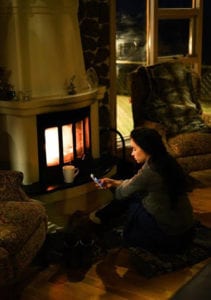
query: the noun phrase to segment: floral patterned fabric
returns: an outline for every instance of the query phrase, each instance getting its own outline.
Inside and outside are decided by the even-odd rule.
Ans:
[[[15,254],[18,249],[27,241],[31,234],[40,224],[43,220],[43,216],[45,216],[45,212],[44,207],[37,203],[32,201],[30,202],[22,202],[24,203],[10,201],[8,202],[0,202],[0,246],[7,250],[11,254]]]
[[[14,277],[14,272],[13,267],[10,261],[9,254],[5,249],[1,248],[0,249],[0,287],[3,283],[4,284],[11,281]]]
[[[47,231],[47,216],[44,207],[37,201],[29,198],[22,189],[21,186],[23,178],[23,173],[16,171],[7,171],[1,170],[0,173],[0,286],[7,284],[17,279],[26,266],[28,266],[44,242]]]
[[[177,160],[186,172],[186,173],[190,173],[190,172],[202,170],[211,169],[211,153],[207,153],[209,154],[201,154],[188,156],[182,157],[178,157]]]
[[[183,133],[169,139],[168,142],[169,147],[171,148],[174,153],[175,156],[178,157],[190,155],[194,155],[201,154],[211,153],[211,134],[209,133],[195,132],[193,133]]]
[[[18,171],[6,170],[0,170],[0,201],[27,201],[30,199],[29,198],[22,189],[21,186],[23,179],[23,173]]]

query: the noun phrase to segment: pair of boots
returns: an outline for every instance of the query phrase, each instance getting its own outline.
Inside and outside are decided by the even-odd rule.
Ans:
[[[68,223],[65,230],[65,241],[66,245],[65,249],[65,262],[68,267],[77,268],[88,267],[98,260],[105,256],[107,252],[105,248],[103,247],[101,242],[103,234],[103,230],[102,226],[91,221],[88,214],[81,211],[77,211],[70,216]]]
[[[68,268],[75,269],[82,269],[86,268],[86,269],[92,266],[92,264],[98,261],[104,257],[107,253],[107,251],[102,248],[95,240],[88,241],[84,241],[80,239],[74,242],[72,240],[71,243],[67,243],[65,248],[64,259],[65,264]]]

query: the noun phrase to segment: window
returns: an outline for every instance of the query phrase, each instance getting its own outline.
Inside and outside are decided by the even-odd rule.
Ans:
[[[148,0],[144,1],[136,0],[131,1],[116,0],[116,65],[117,99],[117,128],[123,135],[127,139],[133,126],[129,92],[127,84],[127,74],[141,64],[148,65],[167,60],[179,58],[191,63],[196,71],[201,72],[202,48],[202,0]]]
[[[184,1],[168,0],[164,1],[154,0],[147,0],[147,50],[146,48],[147,56],[147,64],[153,64],[164,59],[174,59],[175,54],[180,57],[180,58],[192,63],[196,71],[201,72],[202,36],[202,0]],[[166,46],[174,49],[174,53],[170,51],[166,58],[165,50]],[[182,48],[183,53],[180,52]]]
[[[117,99],[117,128],[127,140],[128,136],[133,127],[132,118],[132,114],[129,94],[127,80],[127,74],[131,71],[135,69],[138,65],[146,63],[146,1],[134,0],[132,5],[127,1],[117,0],[116,25],[116,57]]]

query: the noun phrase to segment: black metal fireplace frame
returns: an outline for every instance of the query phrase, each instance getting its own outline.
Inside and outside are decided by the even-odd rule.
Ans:
[[[85,107],[83,108],[66,111],[55,112],[37,115],[37,126],[38,148],[39,170],[39,180],[42,185],[55,184],[59,184],[63,182],[62,166],[64,165],[63,158],[62,128],[63,125],[72,124],[73,143],[74,147],[73,146],[74,160],[68,163],[82,160],[91,158],[91,140],[90,107]],[[59,149],[59,164],[56,166],[47,166],[45,150],[45,138],[44,134],[46,129],[52,127],[58,127]],[[75,124],[80,121],[84,120],[88,117],[89,123],[89,130],[90,148],[84,148],[84,153],[83,157],[76,157],[76,143]],[[86,145],[86,141],[84,139],[84,145]],[[85,127],[84,130],[85,133]]]

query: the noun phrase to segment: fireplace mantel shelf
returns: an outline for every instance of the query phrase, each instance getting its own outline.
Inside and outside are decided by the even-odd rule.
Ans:
[[[70,109],[76,109],[88,106],[97,101],[103,98],[102,95],[104,95],[105,90],[104,86],[85,92],[72,95],[55,96],[49,97],[45,97],[29,100],[31,101],[0,101],[0,113],[3,114],[19,116],[30,116],[48,112],[60,111]]]

